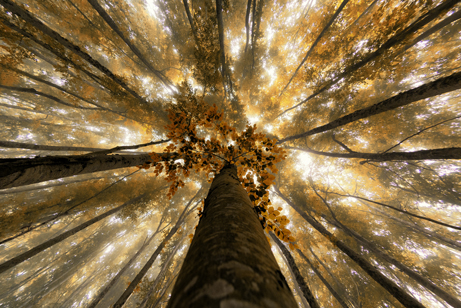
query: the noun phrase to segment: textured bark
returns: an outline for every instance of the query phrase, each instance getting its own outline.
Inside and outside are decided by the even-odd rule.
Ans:
[[[402,92],[390,98],[368,107],[358,110],[324,125],[323,125],[300,134],[290,136],[280,140],[276,143],[278,144],[309,136],[334,129],[356,121],[365,118],[401,107],[420,100],[457,90],[461,88],[461,72],[457,72],[447,77],[440,78],[434,81],[404,92]]]
[[[296,105],[287,109],[278,115],[277,117],[279,117],[290,110],[296,108],[329,89],[336,84],[342,79],[374,60],[391,48],[399,44],[426,25],[438,17],[442,13],[452,8],[461,1],[459,0],[448,0],[443,2],[416,20],[404,30],[392,37],[375,51],[371,53],[355,64],[354,64],[338,75],[332,80],[318,90]]]
[[[301,274],[299,270],[293,257],[289,251],[277,237],[276,235],[271,232],[271,239],[275,242],[282,252],[284,256],[287,261],[292,273],[294,274],[296,281],[301,289],[305,298],[308,302],[311,308],[320,308],[313,294]]]
[[[278,307],[282,308],[297,307],[295,300],[277,264],[258,218],[248,195],[239,182],[235,165],[228,165],[215,177],[205,202],[204,210],[190,247],[175,285],[167,307],[171,308],[184,307],[218,307],[222,308],[239,307]]]
[[[0,147],[5,148],[14,148],[38,150],[49,151],[76,151],[81,152],[92,151],[96,151],[107,150],[103,148],[84,147],[62,146],[56,146],[40,145],[10,141],[0,141]]]
[[[36,183],[70,176],[108,170],[137,166],[150,161],[150,157],[148,154],[128,155],[103,155],[79,156],[81,155],[69,156],[54,156],[31,158],[7,159],[0,159],[0,189],[14,187]]]
[[[154,68],[152,64],[144,57],[139,49],[133,44],[131,42],[122,32],[114,21],[107,13],[104,9],[98,2],[97,0],[87,0],[92,6],[110,27],[126,44],[130,49],[142,62],[148,69],[149,71],[162,81],[165,86],[171,89],[172,84],[161,72]]]
[[[279,97],[281,96],[290,84],[298,72],[299,70],[304,64],[320,40],[329,28],[333,23],[336,18],[342,11],[345,6],[349,1],[350,0],[343,0],[341,4],[333,15],[325,26],[320,34],[319,34],[314,42],[309,48],[305,56],[297,68],[288,82],[279,95]]]
[[[69,237],[99,221],[119,211],[125,207],[137,201],[145,195],[143,194],[126,202],[123,204],[100,215],[90,220],[47,241],[21,254],[1,264],[0,265],[0,274],[27,260],[50,247],[61,242]]]
[[[349,307],[339,294],[328,282],[318,270],[310,261],[304,254],[301,250],[297,249],[298,254],[307,262],[312,269],[322,282],[343,308],[349,308]]]
[[[335,246],[341,250],[359,266],[374,280],[390,293],[396,299],[403,305],[406,307],[413,307],[424,308],[424,306],[398,286],[397,284],[384,275],[373,265],[330,232],[322,225],[300,209],[282,194],[277,187],[274,187],[278,195],[306,220],[309,224],[319,232]]]
[[[60,35],[60,34],[50,28],[38,19],[33,16],[27,11],[11,1],[12,0],[2,0],[1,5],[14,14],[20,17],[28,23],[58,42],[65,47],[92,65],[116,83],[141,102],[147,104],[152,108],[151,104],[149,104],[137,93],[133,90],[121,79],[114,74],[102,64],[93,58],[79,47]]]

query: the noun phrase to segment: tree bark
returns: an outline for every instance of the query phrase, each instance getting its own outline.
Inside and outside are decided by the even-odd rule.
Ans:
[[[100,215],[76,227],[61,234],[13,258],[1,264],[0,265],[0,274],[31,258],[36,255],[50,247],[57,244],[80,231],[105,218],[119,211],[125,207],[137,201],[145,195],[143,194],[126,202],[123,204]]]
[[[136,166],[150,161],[150,157],[148,154],[128,155],[100,155],[94,155],[54,156],[30,158],[6,159],[0,159],[0,189],[20,186],[76,175]],[[160,153],[165,159],[172,156],[171,155]]]
[[[404,30],[392,37],[376,50],[368,55],[358,62],[354,64],[335,77],[332,81],[328,82],[321,88],[299,103],[294,106],[287,109],[278,115],[277,117],[279,117],[290,110],[296,108],[329,89],[341,80],[341,79],[346,77],[353,72],[361,68],[394,46],[400,43],[417,31],[438,17],[440,13],[448,10],[455,6],[460,0],[449,0],[442,3],[419,18]]]
[[[287,261],[292,273],[293,273],[298,284],[303,293],[303,295],[308,302],[311,308],[320,308],[313,294],[301,274],[299,270],[293,257],[289,251],[277,237],[276,235],[271,232],[270,235],[273,241],[275,242],[282,252],[284,256]]]
[[[390,98],[365,108],[356,111],[323,125],[300,134],[290,136],[280,140],[276,143],[278,144],[309,136],[334,129],[356,121],[365,118],[401,107],[420,100],[457,90],[461,88],[461,72],[457,72],[447,77],[444,77],[410,90],[402,92]]]
[[[282,194],[278,188],[274,186],[277,194],[297,212],[314,228],[319,232],[335,246],[338,248],[348,256],[372,278],[392,295],[403,305],[406,307],[413,307],[424,308],[424,306],[398,286],[397,284],[384,275],[373,265],[330,232],[322,225],[300,209]]]
[[[171,308],[186,307],[297,307],[295,300],[276,262],[267,239],[248,195],[238,180],[236,166],[227,164],[214,179],[205,202],[203,214],[197,227],[196,232],[180,272],[167,307]]]

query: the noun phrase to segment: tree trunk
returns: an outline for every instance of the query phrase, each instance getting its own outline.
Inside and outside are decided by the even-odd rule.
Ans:
[[[390,98],[365,108],[360,109],[326,124],[297,135],[290,136],[278,141],[277,144],[280,144],[289,141],[331,130],[370,116],[375,115],[404,106],[417,101],[449,92],[457,90],[461,88],[461,72],[457,72],[447,77],[444,77],[410,90],[402,92]]]
[[[112,18],[108,14],[98,2],[97,0],[87,0],[91,5],[109,26],[127,45],[134,54],[139,58],[149,71],[162,81],[165,86],[171,90],[172,83],[159,71],[153,67],[153,65],[144,57],[139,49],[126,38]]]
[[[338,75],[332,80],[318,90],[296,105],[287,109],[278,115],[277,117],[279,117],[290,110],[296,108],[329,89],[341,80],[353,72],[361,68],[375,59],[394,46],[402,42],[411,35],[438,17],[441,13],[450,9],[460,2],[458,0],[449,0],[442,3],[419,18],[404,30],[392,37],[376,50],[363,58],[363,59],[348,68],[342,73]]]
[[[449,304],[455,308],[457,307],[461,307],[461,301],[455,297],[440,288],[428,279],[422,276],[408,267],[382,251],[371,242],[364,238],[359,234],[353,230],[350,229],[343,224],[337,220],[333,222],[327,219],[331,224],[337,227],[356,240],[362,245],[371,251],[377,256],[386,261],[392,264],[404,273],[413,279],[422,286],[431,291]]]
[[[357,253],[319,223],[300,209],[282,194],[275,185],[274,187],[278,195],[306,220],[309,224],[319,232],[335,246],[338,248],[348,256],[372,278],[398,300],[403,305],[406,307],[413,307],[424,308],[424,306],[398,286],[397,284],[384,275],[374,266],[359,254]]]
[[[343,0],[341,4],[333,15],[325,26],[320,34],[319,34],[314,42],[309,48],[305,56],[297,68],[288,82],[279,95],[279,97],[281,96],[290,84],[298,72],[299,70],[304,64],[311,53],[325,33],[333,23],[336,18],[342,11],[345,6],[349,1],[350,0]]]
[[[142,198],[146,194],[143,194],[126,202],[123,204],[100,215],[90,220],[47,241],[21,254],[1,264],[0,265],[0,274],[31,258],[41,252],[54,245],[59,243],[64,240],[80,231],[105,218],[119,211],[125,207],[137,201]]]
[[[312,269],[322,282],[343,308],[349,308],[349,307],[339,294],[328,282],[317,269],[304,254],[301,250],[297,249],[298,254],[307,262]]]
[[[385,253],[370,241],[361,236],[361,235],[340,222],[333,211],[325,198],[324,198],[314,189],[316,194],[328,208],[333,219],[330,218],[325,215],[321,215],[327,222],[341,230],[354,239],[363,246],[371,251],[380,258],[392,264],[424,287],[428,289],[454,307],[461,307],[461,301],[457,299],[437,286],[432,282],[409,268],[394,258]],[[378,203],[363,198],[359,198],[374,203]],[[388,206],[389,207],[395,209],[395,208]],[[384,205],[379,203],[377,204]]]
[[[227,164],[214,179],[205,202],[204,211],[174,287],[167,308],[184,307],[279,307],[297,307],[295,300],[276,262],[267,239],[248,195],[238,180],[236,166]]]
[[[2,0],[1,5],[7,10],[20,17],[25,21],[58,42],[89,63],[100,71],[113,81],[124,89],[139,101],[142,103],[146,104],[152,108],[152,104],[147,103],[146,100],[133,90],[121,79],[103,65],[81,49],[80,47],[74,44],[46,25],[38,19],[33,16],[27,11],[11,1],[12,0]]]
[[[192,212],[187,210],[200,191],[187,203],[184,209],[177,221],[175,225],[166,236],[140,271],[130,283],[130,284],[114,305],[111,307],[116,308],[121,308],[133,292],[136,287],[140,282],[157,258],[167,243],[177,231],[178,231],[185,220],[188,215]]]
[[[293,147],[287,147],[285,148],[302,151],[318,155],[329,156],[327,157],[350,158],[358,158],[365,159],[373,161],[394,161],[417,160],[428,160],[451,159],[461,159],[461,147],[443,148],[426,150],[422,150],[413,152],[401,152],[379,153],[361,153],[357,152],[347,153],[341,153],[325,152],[308,149],[305,149]]]
[[[311,308],[320,308],[314,296],[301,274],[299,270],[293,257],[289,251],[277,237],[276,235],[271,232],[270,236],[274,242],[275,242],[282,252],[284,256],[287,261],[292,273],[294,274],[296,281],[301,289],[304,297],[308,302]]]
[[[65,102],[59,98],[55,96],[39,91],[33,88],[23,87],[14,87],[10,86],[0,85],[0,88],[7,89],[5,90],[20,92],[33,94],[38,96],[42,96],[54,101],[59,104],[67,106],[73,108],[91,110],[102,110],[101,108],[97,107],[89,107],[77,106],[70,103]]]
[[[165,226],[164,228],[160,229],[165,217],[165,212],[164,212],[155,232],[151,236],[147,242],[145,241],[144,243],[135,254],[123,267],[117,274],[102,290],[91,302],[88,308],[94,308],[120,279],[127,269],[135,262],[137,258],[150,244],[155,237],[160,232],[169,225]]]
[[[246,54],[247,50],[249,41],[249,35],[250,29],[249,22],[249,18],[251,10],[251,4],[252,0],[248,0],[247,4],[247,8],[246,12],[245,21],[246,37],[245,52]]]
[[[426,217],[414,214],[407,211],[396,208],[387,204],[375,201],[362,197],[346,194],[342,194],[331,192],[332,194],[344,197],[349,197],[357,199],[376,204],[381,206],[386,207],[401,213],[414,217],[424,220],[429,221],[436,224],[447,227],[459,230],[461,230],[461,227],[455,226],[448,224]]]
[[[189,23],[190,24],[193,36],[196,43],[196,46],[200,48],[198,45],[198,38],[195,26],[194,25],[193,19],[189,8],[187,0],[183,0],[183,2],[186,13]]]
[[[128,155],[97,155],[54,156],[30,158],[8,159],[0,159],[0,189],[14,187],[36,183],[70,176],[108,170],[137,166],[150,161],[150,157],[148,154]],[[162,153],[161,155],[165,157],[171,157]]]

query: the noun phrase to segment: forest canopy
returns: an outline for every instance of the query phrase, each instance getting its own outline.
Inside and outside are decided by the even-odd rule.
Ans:
[[[0,5],[0,215],[0,307],[26,307],[166,307],[203,209],[203,203],[215,175],[228,163],[236,164],[239,180],[248,193],[283,274],[300,307],[461,307],[461,39],[461,1],[333,0],[274,1],[264,0],[1,0]]]

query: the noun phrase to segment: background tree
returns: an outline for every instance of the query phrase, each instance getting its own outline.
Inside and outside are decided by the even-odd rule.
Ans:
[[[438,87],[428,96],[409,95],[460,73],[460,1],[326,1],[223,1],[220,19],[213,0],[170,1],[74,0],[5,0],[0,3],[0,143],[2,164],[30,158],[52,162],[56,156],[79,156],[103,149],[144,144],[168,139],[168,109],[194,113],[198,120],[214,104],[224,112],[222,120],[239,135],[248,130],[247,124],[258,126],[252,133],[279,139],[288,157],[278,164],[277,186],[282,194],[319,228],[328,232],[395,285],[401,293],[425,307],[456,307],[461,298],[459,253],[461,184],[459,157],[408,160],[405,153],[460,148],[460,101],[459,79],[444,90]],[[185,185],[169,200],[167,196],[172,183],[163,181],[155,169],[117,168],[82,174],[71,172],[48,181],[0,190],[1,264],[141,195],[135,202],[5,272],[0,277],[8,287],[0,291],[2,305],[77,307],[87,307],[154,233],[163,215],[174,226],[186,204],[202,186],[206,192],[209,172],[219,168],[210,165],[200,173],[191,172],[188,178],[178,177]],[[290,219],[288,228],[300,249],[290,250],[301,273],[320,307],[402,307],[401,303],[328,238],[320,233],[272,190],[268,188],[272,211]],[[188,247],[187,237],[198,223],[198,215],[188,215],[181,229],[168,241],[124,305],[128,307],[165,307]],[[152,256],[167,234],[157,234],[99,303],[99,308],[113,305]],[[166,143],[102,154],[106,158],[119,154],[150,158],[149,153],[162,153]],[[403,96],[402,104],[386,111],[352,117],[381,103]],[[211,132],[199,127],[196,137],[223,145],[215,126]],[[301,301],[284,260],[276,253],[280,268],[300,305]],[[246,174],[244,184],[263,182]],[[383,160],[361,154],[372,154],[400,159]],[[177,157],[170,165],[186,163]],[[227,150],[237,142],[228,138]],[[222,18],[222,37],[217,23]]]

